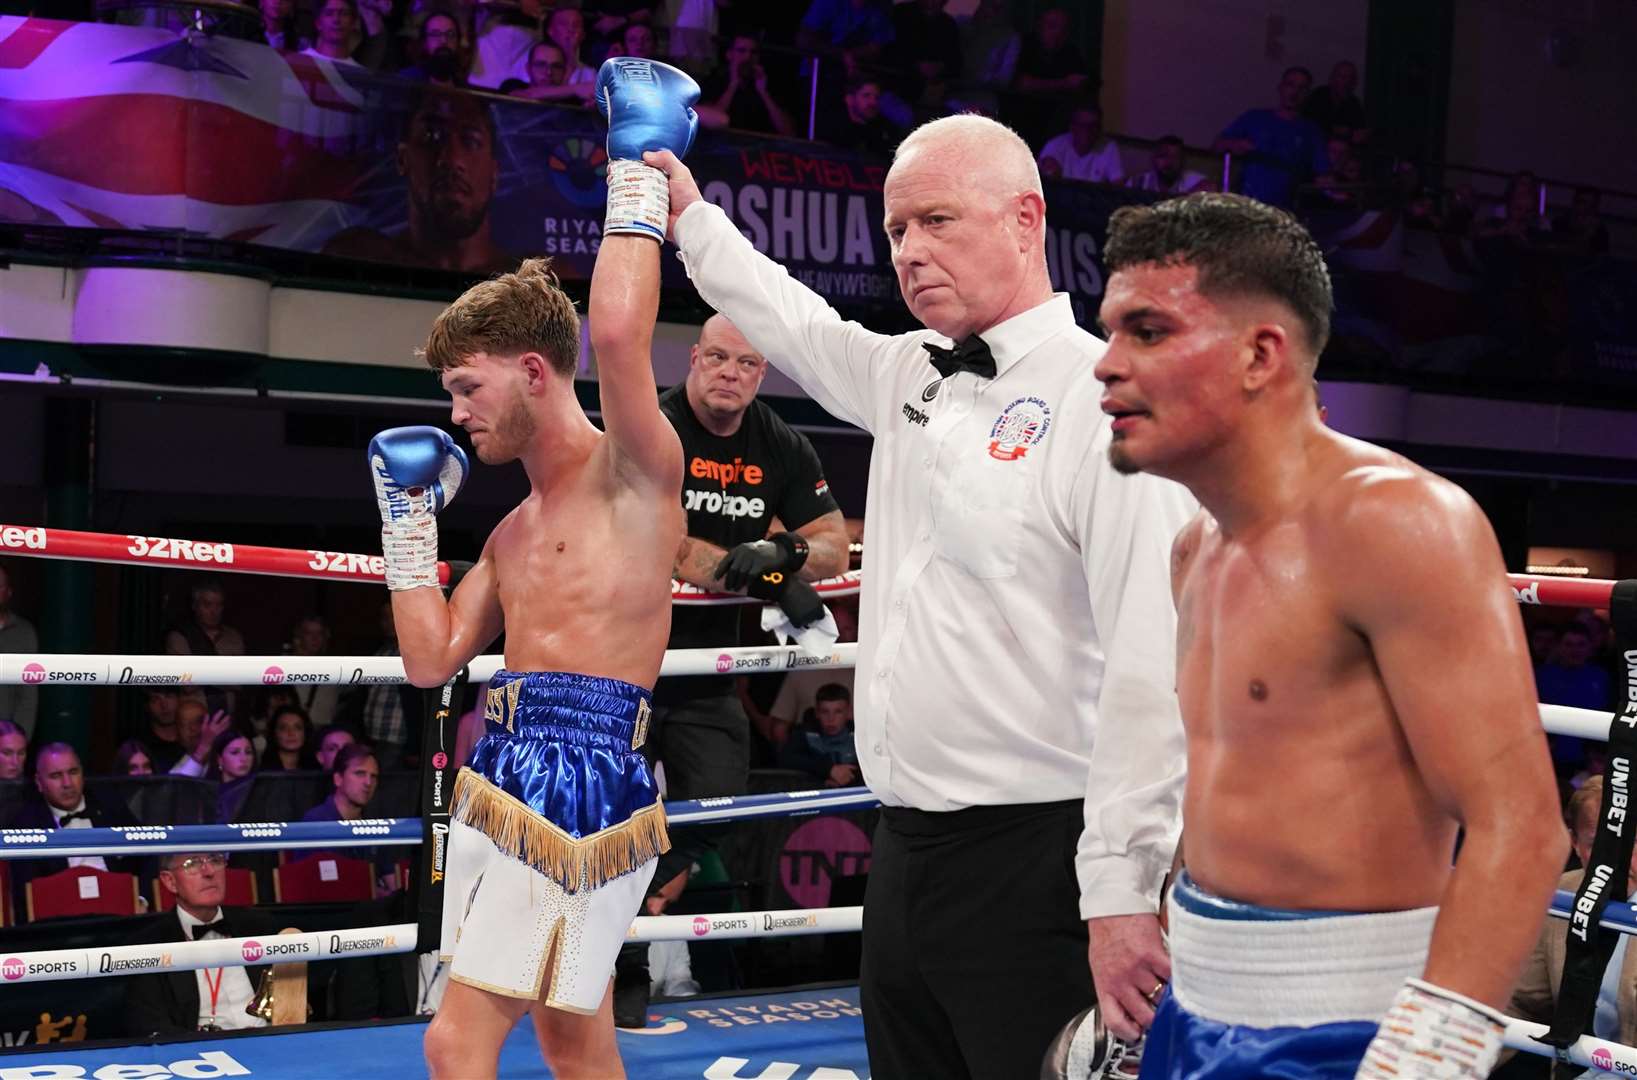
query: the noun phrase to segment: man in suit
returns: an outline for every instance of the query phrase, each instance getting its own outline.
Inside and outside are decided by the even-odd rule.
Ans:
[[[1550,1024],[1560,989],[1566,950],[1568,920],[1548,918],[1514,991],[1508,1012],[1541,1023]],[[1628,947],[1629,938],[1623,937],[1610,962],[1598,999],[1593,1032],[1597,1037],[1630,1045],[1637,1042],[1637,952]],[[1604,779],[1596,775],[1584,783],[1570,799],[1569,806],[1573,849],[1583,867],[1589,863],[1590,849],[1597,831]],[[1580,885],[1585,869],[1576,869],[1563,874],[1557,888],[1574,892]],[[1633,873],[1630,884],[1633,895],[1637,895],[1637,873]],[[1586,1075],[1600,1077],[1604,1074],[1593,1072]]]
[[[75,749],[65,743],[48,743],[38,751],[33,777],[40,799],[25,802],[7,824],[10,829],[42,829],[134,826],[138,824],[121,802],[101,800],[85,790],[83,770]],[[75,857],[20,860],[11,865],[17,912],[26,911],[25,886],[28,881],[82,865],[119,872],[140,873],[142,860],[130,857],[79,856]]]
[[[202,1031],[247,1029],[267,1026],[267,1021],[246,1012],[269,969],[267,964],[249,967],[229,966],[188,971],[160,972],[127,977],[125,991],[127,1034],[134,1038]],[[219,853],[166,854],[160,858],[159,880],[178,897],[174,910],[131,940],[132,945],[277,934],[277,929],[269,918],[252,908],[222,906],[227,886],[227,858]]]

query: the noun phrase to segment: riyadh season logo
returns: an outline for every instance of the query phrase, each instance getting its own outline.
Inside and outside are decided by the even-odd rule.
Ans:
[[[24,666],[21,677],[24,684],[34,685],[44,682],[47,676],[46,668],[36,662],[30,662]]]

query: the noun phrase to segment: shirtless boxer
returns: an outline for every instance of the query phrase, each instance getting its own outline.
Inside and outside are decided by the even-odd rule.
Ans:
[[[1178,609],[1178,691],[1187,736],[1186,867],[1169,899],[1173,981],[1157,1012],[1135,994],[1120,1005],[1149,1030],[1142,1077],[1486,1077],[1501,1046],[1503,1004],[1537,933],[1564,859],[1564,841],[1524,638],[1494,535],[1478,506],[1461,490],[1397,455],[1326,429],[1315,410],[1313,371],[1328,334],[1332,292],[1320,249],[1293,217],[1237,195],[1199,195],[1115,212],[1105,253],[1111,275],[1101,311],[1110,346],[1096,368],[1114,428],[1110,456],[1117,470],[1166,476],[1188,486],[1204,508],[1173,545],[1173,589]],[[1466,830],[1458,863],[1450,867],[1458,828]]]
[[[435,322],[424,354],[453,400],[452,421],[468,430],[479,460],[495,465],[521,459],[532,491],[493,531],[477,563],[445,602],[436,580],[436,512],[452,499],[468,467],[451,438],[435,428],[392,429],[371,443],[395,621],[407,675],[419,687],[440,686],[506,630],[506,668],[489,683],[484,734],[455,784],[448,854],[442,952],[451,962],[451,984],[424,1039],[433,1077],[495,1076],[502,1042],[519,1017],[531,1011],[546,1063],[557,1078],[623,1076],[615,1043],[609,989],[613,963],[667,841],[662,807],[641,749],[670,624],[670,569],[683,535],[681,445],[660,410],[650,360],[666,212],[666,179],[639,161],[644,149],[686,151],[695,131],[693,80],[663,64],[620,58],[601,69],[596,97],[610,119],[608,219],[592,279],[588,318],[599,370],[604,432],[590,424],[575,396],[580,321],[543,259],[470,289]]]

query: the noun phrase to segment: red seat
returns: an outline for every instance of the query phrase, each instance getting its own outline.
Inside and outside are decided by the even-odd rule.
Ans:
[[[227,871],[226,890],[223,902],[225,906],[253,906],[259,902],[258,889],[254,872],[248,869],[230,868]],[[154,887],[155,910],[159,912],[169,911],[176,905],[177,894],[165,887],[161,881],[156,880]]]
[[[274,871],[275,902],[282,903],[345,902],[373,899],[374,873],[372,865],[367,861],[329,854],[320,855],[279,866]]]
[[[130,915],[141,912],[138,878],[134,875],[101,870],[87,866],[76,866],[57,873],[28,881],[24,887],[28,921],[67,916],[79,916],[95,914]]]

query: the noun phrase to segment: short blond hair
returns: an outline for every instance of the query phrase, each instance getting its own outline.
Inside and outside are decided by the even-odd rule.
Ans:
[[[472,356],[480,353],[515,355],[533,351],[542,354],[558,374],[572,376],[579,363],[580,319],[546,258],[525,259],[516,272],[498,275],[467,290],[436,318],[425,347],[418,354],[438,373],[468,364]]]

